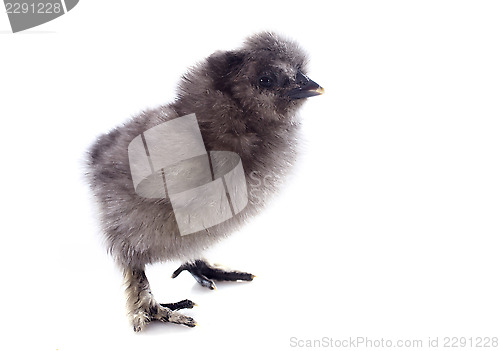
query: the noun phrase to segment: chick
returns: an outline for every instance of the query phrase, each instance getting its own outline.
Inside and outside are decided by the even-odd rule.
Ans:
[[[108,250],[123,270],[125,280],[128,312],[134,330],[139,331],[152,320],[181,324],[191,327],[197,325],[193,319],[175,310],[194,307],[193,301],[184,300],[177,303],[161,304],[154,299],[145,272],[145,265],[172,260],[184,262],[173,274],[174,278],[184,270],[189,271],[199,284],[210,289],[216,288],[213,280],[250,281],[254,276],[248,273],[224,269],[207,263],[202,257],[203,251],[237,229],[247,220],[259,212],[277,190],[294,162],[299,141],[300,123],[296,114],[306,98],[324,93],[322,88],[306,76],[307,56],[296,43],[267,31],[247,38],[242,47],[236,50],[216,52],[189,70],[182,78],[178,88],[178,95],[174,102],[142,113],[98,138],[88,152],[88,178],[91,189],[97,200],[101,216],[102,230],[107,240]],[[233,207],[231,218],[188,235],[181,233],[173,202],[168,195],[155,198],[139,195],[132,174],[135,165],[131,163],[130,145],[154,127],[191,114],[195,114],[205,149],[209,152],[215,150],[236,153],[241,161],[245,182],[244,190],[254,195],[246,197],[244,209],[235,214]],[[190,150],[189,142],[178,138],[172,142],[172,149]]]

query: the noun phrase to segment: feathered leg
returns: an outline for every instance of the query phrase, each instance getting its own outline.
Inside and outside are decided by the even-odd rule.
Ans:
[[[186,325],[193,328],[196,324],[193,318],[186,316],[174,311],[175,310],[186,308],[192,308],[195,304],[189,300],[184,300],[176,303],[168,304],[159,304],[154,298],[151,292],[149,283],[146,276],[144,269],[125,269],[124,276],[126,286],[127,304],[129,316],[135,332],[142,331],[146,324],[154,320],[158,320],[163,322],[167,322]]]

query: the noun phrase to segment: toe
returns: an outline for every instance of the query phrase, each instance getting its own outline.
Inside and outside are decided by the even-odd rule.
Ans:
[[[169,308],[169,309],[173,311],[181,309],[192,309],[197,304],[192,301],[187,299],[174,303],[167,303],[159,304],[163,307]]]
[[[216,288],[216,286],[214,282],[206,277],[200,274],[196,275],[193,275],[193,276],[198,283],[202,286],[210,289],[211,290],[215,290]]]
[[[135,332],[140,332],[151,320],[150,316],[145,312],[144,311],[140,311],[132,316],[131,320],[133,328]]]
[[[193,327],[196,326],[196,322],[192,317],[186,316],[177,312],[171,312],[171,313],[168,318],[168,322],[174,323],[177,324],[182,324],[189,327]]]

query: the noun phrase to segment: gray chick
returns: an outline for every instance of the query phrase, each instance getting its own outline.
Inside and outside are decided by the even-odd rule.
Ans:
[[[213,280],[248,281],[254,279],[252,274],[224,269],[210,264],[201,258],[203,251],[228,235],[261,210],[279,187],[294,162],[299,141],[300,122],[295,114],[306,98],[322,94],[324,89],[306,76],[306,55],[296,43],[269,32],[264,32],[248,38],[240,49],[232,51],[218,51],[191,69],[183,76],[178,89],[178,97],[170,104],[146,111],[98,138],[88,152],[88,180],[99,206],[103,233],[107,240],[108,250],[123,270],[126,287],[128,313],[135,331],[139,331],[152,320],[181,324],[191,327],[197,325],[193,319],[176,311],[195,306],[190,299],[168,304],[160,304],[153,297],[145,272],[145,265],[170,260],[185,262],[174,272],[173,277],[187,269],[202,286],[212,289],[216,288]],[[131,171],[135,166],[131,163],[130,146],[135,139],[145,141],[144,136],[152,128],[194,113],[198,124],[204,146],[208,152],[215,150],[236,153],[241,161],[246,189],[251,190],[244,209],[237,213],[231,208],[233,216],[224,221],[187,235],[182,235],[173,203],[168,195],[154,198],[139,195]],[[190,144],[178,138],[171,144],[173,149],[190,150]],[[166,174],[162,174],[164,184]],[[146,149],[147,157],[152,158]]]

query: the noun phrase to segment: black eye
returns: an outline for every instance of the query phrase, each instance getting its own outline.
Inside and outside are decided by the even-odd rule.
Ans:
[[[259,78],[259,84],[260,86],[265,88],[269,88],[273,86],[274,82],[272,78],[268,76],[264,76]]]

